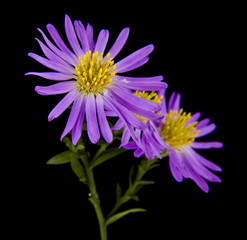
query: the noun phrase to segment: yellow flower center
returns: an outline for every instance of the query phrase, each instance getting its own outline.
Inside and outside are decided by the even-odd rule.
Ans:
[[[170,110],[169,114],[166,114],[165,118],[165,122],[161,131],[161,136],[169,146],[178,150],[182,146],[187,145],[191,145],[192,141],[193,142],[200,131],[195,128],[195,127],[198,123],[199,122],[194,122],[190,124],[187,124],[187,123],[191,117],[191,113],[187,114],[182,110],[181,108],[179,113],[176,111]]]
[[[134,95],[148,100],[158,104],[161,104],[161,99],[164,97],[162,96],[159,97],[157,93],[155,91],[149,92],[141,91],[143,92],[136,91],[135,90]],[[142,122],[146,124],[149,119],[145,117],[141,116],[137,114],[135,114]],[[159,114],[161,113],[156,113]]]
[[[80,92],[85,95],[92,93],[95,95],[99,93],[102,94],[104,89],[111,86],[111,83],[114,79],[115,73],[114,71],[116,67],[114,64],[114,61],[109,59],[110,55],[109,52],[103,61],[103,51],[100,55],[96,52],[92,54],[90,49],[90,51],[86,53],[83,57],[78,57],[80,63],[75,67],[76,73],[75,78],[77,81],[77,85]]]

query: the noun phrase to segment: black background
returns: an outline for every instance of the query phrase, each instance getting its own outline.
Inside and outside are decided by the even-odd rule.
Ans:
[[[183,237],[196,238],[216,236],[231,232],[238,233],[241,228],[234,224],[239,221],[238,209],[242,197],[233,181],[237,175],[233,161],[230,157],[232,146],[227,139],[231,130],[228,121],[232,116],[230,90],[229,73],[231,69],[228,63],[230,53],[231,13],[229,6],[212,4],[183,4],[173,3],[157,4],[153,2],[138,4],[123,2],[87,3],[82,1],[55,4],[39,2],[22,6],[23,31],[24,45],[24,73],[30,71],[47,71],[44,67],[27,56],[28,52],[43,54],[34,38],[44,39],[36,29],[40,28],[47,33],[45,25],[50,22],[57,28],[63,39],[65,39],[64,24],[64,15],[68,14],[72,20],[81,20],[85,26],[88,21],[94,28],[95,38],[102,28],[110,30],[110,37],[107,49],[112,45],[120,32],[126,26],[130,26],[130,36],[125,46],[115,61],[119,60],[138,49],[152,43],[155,47],[148,63],[140,68],[129,73],[128,76],[147,76],[162,75],[169,86],[167,96],[176,91],[182,94],[182,106],[186,112],[202,112],[202,118],[210,117],[212,122],[216,123],[218,129],[202,140],[220,141],[225,144],[224,148],[200,151],[201,154],[223,168],[223,172],[218,174],[223,179],[222,183],[210,183],[210,192],[206,195],[190,180],[184,180],[181,184],[175,181],[170,172],[167,159],[162,160],[161,167],[148,174],[147,179],[156,181],[155,186],[148,186],[140,192],[140,202],[131,202],[125,207],[142,207],[148,209],[147,213],[130,215],[109,227],[109,240],[126,239],[167,239],[171,236],[177,238]],[[53,166],[46,165],[46,160],[66,149],[59,139],[68,118],[68,111],[49,124],[47,120],[48,114],[61,98],[61,96],[40,96],[33,91],[36,85],[50,85],[50,81],[33,76],[23,77],[20,103],[25,106],[19,123],[21,125],[19,143],[21,150],[20,154],[25,160],[21,162],[21,183],[18,195],[25,218],[23,226],[24,234],[33,238],[58,239],[63,236],[70,236],[69,239],[99,239],[98,225],[94,211],[87,199],[88,189],[78,181],[72,172],[69,165]],[[109,211],[114,202],[116,182],[118,181],[126,187],[129,170],[133,162],[139,162],[132,157],[131,151],[118,158],[114,159],[95,169],[95,174],[104,212]]]

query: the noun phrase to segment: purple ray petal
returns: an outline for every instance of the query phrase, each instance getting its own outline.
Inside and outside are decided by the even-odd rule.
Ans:
[[[69,49],[65,44],[61,38],[59,34],[54,26],[50,24],[48,24],[47,27],[47,29],[54,41],[61,50],[72,58],[74,63],[78,64],[79,61],[77,56],[71,51]]]
[[[98,36],[98,39],[97,39],[95,47],[94,52],[97,52],[98,50],[99,54],[105,51],[106,46],[109,38],[109,31],[107,30],[103,30],[105,29],[101,30],[101,31]]]
[[[65,52],[62,51],[52,44],[51,42],[46,36],[41,29],[38,28],[38,30],[42,35],[46,43],[53,52],[58,56],[68,63],[74,66],[77,64],[77,58],[75,62],[75,58]]]
[[[116,57],[117,55],[121,50],[125,44],[128,38],[129,34],[129,28],[124,28],[119,35],[117,39],[109,51],[110,55],[110,57],[111,59]]]
[[[198,112],[194,114],[193,114],[189,120],[187,122],[185,126],[187,126],[192,123],[196,122],[201,116],[201,114],[202,113]]]
[[[171,172],[173,176],[177,182],[182,182],[183,178],[182,174],[181,173],[178,169],[174,163],[178,162],[179,160],[176,159],[176,155],[174,151],[171,151],[169,155],[169,164]]]
[[[122,70],[118,70],[117,69],[118,73],[123,73],[128,72],[140,67],[145,64],[149,61],[149,57],[145,57],[140,60],[131,65],[125,65],[127,66],[121,69]]]
[[[86,101],[85,97],[84,97],[82,102],[81,105],[79,114],[75,124],[72,130],[72,142],[75,146],[76,145],[81,136],[82,132],[82,128],[84,120],[85,111],[85,107]]]
[[[198,129],[200,129],[204,127],[209,124],[210,120],[211,119],[207,118],[202,120],[196,125],[197,130]]]
[[[117,63],[116,64],[116,71],[118,72],[122,72],[129,67],[134,65],[136,63],[145,58],[153,51],[154,47],[152,44],[149,45],[136,51],[122,60]]]
[[[74,70],[71,66],[71,68],[67,68],[67,67],[52,61],[44,58],[34,53],[29,53],[28,56],[31,57],[43,65],[55,71],[56,71],[66,74],[74,74],[75,72],[75,68]]]
[[[145,81],[133,82],[126,80],[123,80],[119,81],[119,83],[120,85],[126,88],[135,90],[140,91],[156,91],[162,89],[167,88],[168,85],[164,82],[151,82]]]
[[[36,86],[35,89],[36,92],[41,95],[55,95],[60,94],[67,93],[71,91],[76,88],[75,82],[73,81],[65,81],[67,82],[62,82],[58,83],[48,86]]]
[[[93,37],[94,35],[93,27],[88,23],[87,26],[86,31],[89,44],[90,49],[93,53],[94,52],[95,44]]]
[[[102,97],[99,93],[96,98],[96,102],[98,118],[100,128],[102,135],[106,141],[107,142],[109,143],[112,142],[113,138],[113,135],[108,123],[105,113],[104,106],[104,102]]]
[[[82,46],[82,51],[83,49],[84,53],[88,52],[90,49],[89,43],[86,31],[84,26],[81,21],[75,21],[74,26],[75,24],[75,29],[78,37],[80,41]]]
[[[198,129],[198,127],[197,127],[198,131],[199,129],[200,131],[197,136],[196,138],[204,136],[210,133],[216,129],[216,125],[215,124],[211,124],[205,127],[201,128]]]
[[[87,126],[87,130],[89,138],[91,141],[94,144],[98,142],[100,138],[100,134],[97,119],[96,108],[96,104],[94,95],[91,93],[89,94],[88,94],[86,102],[86,114]]]
[[[77,95],[77,90],[73,90],[67,94],[55,107],[50,113],[48,116],[48,121],[52,121],[55,118],[59,117],[72,103],[75,99]]]
[[[73,78],[73,75],[63,74],[64,73],[48,72],[29,72],[24,75],[34,75],[39,76],[43,78],[50,79],[48,80],[60,81],[69,80]]]
[[[179,112],[180,111],[180,107],[181,95],[178,93],[174,102],[172,109],[175,111]]]
[[[191,146],[196,149],[204,149],[215,148],[219,148],[223,147],[223,144],[220,142],[192,142]]]
[[[200,155],[195,151],[192,148],[193,154],[200,163],[201,163],[208,168],[214,171],[221,172],[222,170],[219,166],[210,161],[206,159]]]
[[[176,92],[173,92],[170,97],[169,101],[168,102],[168,114],[170,111],[171,110],[173,109],[174,102],[176,98]]]
[[[70,65],[61,58],[58,56],[53,52],[38,39],[36,37],[36,39],[38,42],[43,52],[48,59],[52,61],[60,64],[69,69],[73,69]]]
[[[83,95],[81,95],[78,91],[77,96],[73,104],[68,120],[65,128],[61,136],[61,140],[71,131],[75,124],[79,115],[83,100]]]
[[[83,56],[84,54],[81,48],[77,39],[77,38],[74,27],[71,20],[68,15],[65,15],[65,30],[67,37],[68,40],[73,50],[76,54],[78,56]]]

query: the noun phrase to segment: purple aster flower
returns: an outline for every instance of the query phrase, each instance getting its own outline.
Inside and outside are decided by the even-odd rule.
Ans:
[[[211,170],[219,172],[223,170],[218,166],[203,157],[196,152],[195,149],[221,148],[223,144],[219,142],[201,142],[195,141],[200,137],[204,136],[215,130],[216,126],[215,124],[211,123],[209,118],[198,121],[201,115],[200,111],[192,115],[191,113],[187,114],[180,107],[180,103],[181,95],[174,92],[170,98],[167,105],[164,97],[162,101],[162,111],[165,115],[164,119],[161,120],[160,133],[165,142],[165,147],[168,151],[169,155],[169,163],[172,174],[177,181],[180,182],[185,178],[190,178],[205,192],[209,192],[209,187],[205,180],[213,182],[221,182],[220,178],[210,171]]]
[[[41,95],[49,95],[66,94],[50,113],[47,120],[51,121],[58,117],[72,104],[73,104],[66,126],[62,134],[61,139],[72,130],[72,140],[75,145],[80,138],[85,115],[86,115],[87,131],[91,142],[96,143],[99,139],[101,134],[107,142],[111,142],[113,137],[107,120],[106,113],[111,111],[115,113],[129,130],[132,137],[136,139],[135,133],[132,128],[143,129],[147,127],[135,114],[141,115],[145,117],[150,116],[150,112],[159,110],[159,105],[153,102],[138,97],[132,94],[132,90],[140,90],[151,91],[166,88],[168,84],[161,82],[164,78],[161,76],[139,78],[120,76],[119,73],[124,73],[137,68],[145,64],[149,59],[148,55],[153,51],[154,46],[151,44],[136,51],[115,64],[114,59],[124,46],[129,34],[129,28],[124,28],[109,51],[104,54],[109,37],[109,30],[101,30],[95,43],[93,27],[89,24],[85,28],[81,21],[72,22],[67,14],[65,17],[65,30],[67,38],[72,50],[68,48],[53,25],[48,24],[47,29],[54,43],[49,40],[42,30],[38,29],[44,38],[46,45],[38,39],[37,40],[47,59],[33,53],[29,53],[28,55],[43,65],[55,71],[53,72],[30,72],[25,75],[36,75],[51,80],[60,82],[49,86],[38,86],[34,89]],[[157,115],[153,115],[154,119]]]

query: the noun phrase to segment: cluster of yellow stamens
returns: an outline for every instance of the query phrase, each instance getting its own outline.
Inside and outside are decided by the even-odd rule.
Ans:
[[[115,73],[114,71],[116,67],[113,60],[109,59],[111,54],[109,52],[103,61],[103,51],[99,56],[98,52],[93,53],[90,51],[83,55],[83,57],[79,57],[79,64],[75,68],[76,72],[75,79],[77,80],[77,84],[79,91],[86,95],[90,93],[97,94],[102,93],[104,88],[109,87],[111,82],[114,80]]]
[[[157,93],[155,91],[149,92],[144,91],[140,92],[139,91],[135,91],[134,94],[136,96],[146,99],[155,103],[159,104],[161,103],[161,99],[164,97],[162,96],[159,97]],[[137,114],[135,114],[143,123],[147,123],[147,122],[149,119],[145,117],[141,116]],[[156,113],[159,114],[161,113]]]
[[[170,110],[170,111],[165,117],[165,122],[162,129],[161,134],[162,137],[168,145],[178,150],[182,146],[187,145],[191,145],[192,141],[193,142],[200,131],[195,128],[197,127],[195,127],[198,123],[199,122],[194,122],[190,124],[187,124],[187,123],[191,117],[191,113],[187,114],[182,110],[184,109],[180,109],[179,113],[176,111]]]

